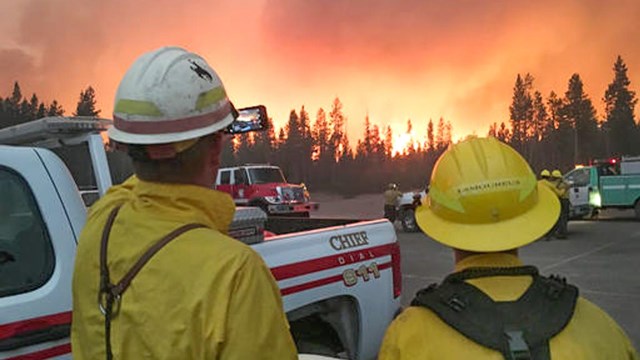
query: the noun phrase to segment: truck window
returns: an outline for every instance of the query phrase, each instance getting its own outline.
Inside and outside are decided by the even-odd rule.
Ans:
[[[252,168],[248,169],[251,181],[252,184],[275,183],[287,183],[280,169],[276,168],[265,167],[263,168]]]
[[[0,167],[0,297],[24,293],[36,289],[45,283],[52,275],[55,261],[52,246],[44,223],[32,193],[26,182],[16,173],[9,169]]]
[[[231,171],[221,171],[220,176],[220,184],[222,185],[226,185],[230,184],[230,179]]]
[[[50,149],[54,152],[61,158],[71,173],[77,185],[80,190],[86,190],[95,189],[97,192],[97,186],[95,178],[91,159],[87,143],[76,144]]]
[[[565,179],[573,184],[573,186],[577,186],[580,187],[589,185],[590,178],[589,176],[590,172],[589,168],[579,168],[572,171],[566,174]]]
[[[248,184],[244,169],[236,169],[238,170],[234,170],[234,183],[237,185],[246,185]]]

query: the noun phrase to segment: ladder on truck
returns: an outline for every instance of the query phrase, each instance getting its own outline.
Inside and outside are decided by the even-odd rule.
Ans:
[[[112,125],[112,120],[92,117],[47,117],[29,122],[0,129],[0,145],[6,145],[39,147],[51,149],[87,143],[90,158],[93,165],[93,172],[98,193],[101,197],[112,184],[108,161],[106,156],[104,132]]]

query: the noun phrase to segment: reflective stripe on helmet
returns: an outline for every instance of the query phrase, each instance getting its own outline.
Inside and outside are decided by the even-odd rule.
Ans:
[[[198,97],[196,104],[196,110],[201,110],[209,106],[213,105],[222,101],[226,99],[227,95],[225,89],[222,87],[218,87],[209,91],[201,93]]]
[[[201,115],[188,118],[184,118],[171,120],[142,121],[132,121],[121,118],[114,114],[114,126],[119,130],[135,134],[161,134],[175,132],[182,132],[209,126],[224,120],[227,116],[231,114],[232,108],[229,101],[224,101],[220,108],[212,112]]]
[[[115,106],[114,111],[116,113],[122,113],[132,115],[155,116],[160,116],[163,114],[154,103],[148,101],[144,101],[127,99],[120,99]]]

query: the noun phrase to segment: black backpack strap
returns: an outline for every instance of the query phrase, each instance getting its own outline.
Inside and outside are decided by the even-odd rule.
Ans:
[[[119,309],[121,296],[129,286],[131,282],[148,261],[161,249],[170,242],[182,234],[193,229],[206,227],[205,225],[192,223],[180,227],[165,236],[159,240],[146,251],[136,262],[117,284],[111,283],[107,261],[107,255],[108,243],[110,232],[120,207],[116,207],[111,212],[108,217],[105,227],[102,234],[100,252],[100,286],[98,302],[100,311],[102,312],[105,318],[105,336],[106,356],[107,360],[113,359],[113,355],[111,347],[111,320],[118,313]]]
[[[500,352],[507,360],[534,359],[550,359],[548,341],[565,327],[572,317],[578,294],[577,288],[556,277],[547,278],[539,276],[536,267],[517,267],[513,268],[474,268],[450,275],[439,285],[434,284],[418,292],[411,305],[427,307],[445,322],[464,336],[481,345]],[[488,296],[474,286],[465,282],[466,279],[490,276],[517,276],[526,275],[534,276],[532,284],[517,301],[495,302]]]

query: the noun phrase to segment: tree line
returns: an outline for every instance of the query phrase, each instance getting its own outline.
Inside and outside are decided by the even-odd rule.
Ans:
[[[340,98],[335,98],[328,109],[319,108],[313,117],[303,105],[299,110],[291,109],[287,123],[281,128],[274,128],[272,118],[266,131],[235,136],[222,155],[222,167],[248,163],[268,163],[280,166],[289,180],[296,183],[303,182],[313,191],[331,191],[349,195],[382,191],[387,183],[395,182],[404,190],[423,188],[427,183],[436,160],[451,143],[453,130],[450,122],[441,118],[434,122],[431,118],[427,123],[426,133],[409,140],[410,145],[398,153],[393,150],[394,134],[390,126],[382,127],[372,122],[368,115],[362,120],[363,132],[355,144],[350,143],[346,130],[346,117]],[[508,120],[490,124],[488,135],[493,136],[511,145],[525,157],[536,171],[546,168],[566,171],[578,164],[586,164],[596,159],[614,156],[640,154],[640,128],[635,119],[636,94],[629,87],[628,68],[619,55],[613,66],[614,77],[603,94],[604,114],[598,117],[592,101],[585,90],[580,74],[573,74],[568,81],[567,89],[562,96],[552,90],[546,98],[534,87],[534,77],[530,74],[516,76]],[[5,127],[47,116],[63,115],[65,110],[54,100],[49,105],[39,101],[34,93],[30,99],[23,98],[19,85],[15,83],[13,93],[5,99],[0,98],[0,126]],[[96,109],[95,90],[90,86],[80,93],[74,116],[97,116],[100,111]],[[405,135],[413,134],[413,123],[408,119]]]
[[[618,56],[613,66],[614,77],[604,92],[602,100],[605,113],[599,118],[591,99],[585,91],[583,82],[579,74],[575,73],[569,78],[567,88],[563,96],[559,96],[555,91],[551,91],[546,100],[533,86],[534,78],[531,74],[517,75],[513,91],[512,102],[509,109],[510,117],[508,123],[493,123],[489,130],[489,135],[494,136],[514,146],[530,163],[535,170],[556,168],[566,171],[578,164],[588,164],[598,159],[640,154],[640,127],[636,121],[634,112],[637,99],[634,91],[630,90],[630,81],[627,74],[628,69],[622,58]]]
[[[16,125],[49,116],[63,116],[65,112],[64,108],[54,99],[50,104],[40,100],[38,96],[34,93],[29,97],[24,96],[20,85],[16,80],[11,95],[4,98],[0,95],[0,128]],[[90,85],[86,89],[81,91],[75,112],[73,112],[73,116],[98,116],[101,111],[96,109],[96,94],[94,89]]]

